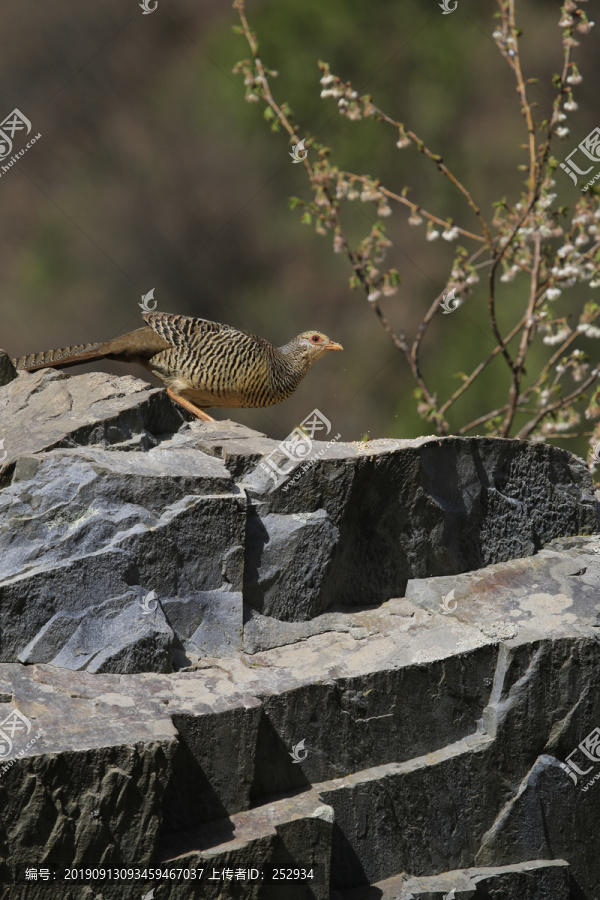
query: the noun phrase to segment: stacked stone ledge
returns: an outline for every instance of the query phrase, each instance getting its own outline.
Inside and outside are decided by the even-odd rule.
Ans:
[[[275,488],[261,463],[279,444],[232,422],[188,423],[164,394],[138,380],[95,373],[73,377],[48,370],[16,377],[0,357],[0,432],[6,454],[0,470],[0,718],[17,708],[42,735],[35,744],[0,775],[0,879],[9,882],[32,860],[31,830],[35,822],[37,854],[56,866],[135,865],[314,865],[319,883],[309,887],[246,885],[243,897],[369,898],[368,884],[385,899],[486,896],[493,886],[509,898],[572,897],[573,885],[591,900],[600,890],[596,841],[585,823],[599,801],[573,784],[559,764],[600,721],[597,697],[597,512],[591,479],[582,460],[548,445],[478,438],[430,438],[329,445],[286,493]],[[156,885],[156,898],[199,896],[193,884]],[[51,897],[43,886],[12,884],[10,897]],[[139,897],[139,887],[102,886],[102,897]],[[60,897],[96,897],[93,888],[60,886]],[[202,897],[238,896],[217,884],[205,887]],[[290,753],[301,741],[308,752],[298,763]]]

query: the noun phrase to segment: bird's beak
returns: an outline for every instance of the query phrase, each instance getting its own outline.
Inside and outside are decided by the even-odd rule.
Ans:
[[[329,341],[325,346],[326,351],[327,350],[343,350],[343,349],[342,345],[333,341]]]

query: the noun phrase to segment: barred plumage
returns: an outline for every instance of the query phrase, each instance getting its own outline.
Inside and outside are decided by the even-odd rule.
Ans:
[[[261,337],[229,326],[194,317],[153,312],[142,315],[148,325],[108,342],[79,345],[30,355],[13,360],[15,368],[30,371],[46,367],[62,368],[104,358],[139,363],[165,383],[171,397],[200,418],[211,418],[200,412],[204,408],[230,408],[270,406],[284,400],[292,394],[313,363],[328,350],[343,349],[321,332],[304,332],[279,349]]]

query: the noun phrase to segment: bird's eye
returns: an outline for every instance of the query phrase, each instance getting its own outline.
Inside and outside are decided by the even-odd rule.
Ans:
[[[312,335],[310,339],[311,341],[315,343],[319,343],[321,339],[319,335]]]

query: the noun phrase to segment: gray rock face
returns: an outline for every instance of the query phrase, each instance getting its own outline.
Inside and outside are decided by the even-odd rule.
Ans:
[[[558,534],[591,533],[597,529],[596,505],[587,471],[573,456],[557,454],[554,447],[501,440],[449,438],[412,441],[374,441],[364,446],[337,444],[318,451],[324,453],[287,494],[284,485],[275,490],[260,468],[248,473],[241,482],[250,497],[258,501],[255,510],[273,544],[285,541],[285,517],[325,509],[338,534],[321,591],[323,599],[315,611],[322,612],[330,604],[373,604],[403,593],[408,579],[473,570],[497,561],[531,555]],[[286,619],[287,588],[275,592],[269,581],[270,562],[266,563],[265,580],[269,585],[271,616]],[[236,440],[230,450],[222,449],[222,459],[237,471],[244,467],[237,458],[243,451]],[[245,453],[251,456],[252,440]],[[279,515],[279,520],[264,518]]]
[[[131,376],[120,378],[102,373],[94,373],[73,377],[58,370],[41,370],[34,373],[23,373],[0,389],[0,430],[5,437],[7,455],[0,468],[0,476],[22,455],[55,448],[98,444],[107,445],[125,442],[137,437],[136,445],[145,450],[155,442],[151,436],[171,433],[179,428],[187,415],[168,400],[164,391],[150,388],[148,384]]]
[[[186,647],[195,654],[225,652],[241,645],[245,504],[223,465],[197,451],[157,447],[145,453],[99,450],[52,450],[41,456],[21,456],[16,464],[11,484],[0,492],[0,545],[2,553],[0,595],[1,657],[3,661],[43,662],[95,671],[171,671],[176,648],[186,665]],[[153,591],[154,596],[144,608],[144,598]]]
[[[138,381],[97,374],[72,378],[49,371],[16,377],[0,388],[0,435],[5,441],[0,494],[0,874],[11,900],[138,899],[155,886],[157,898],[223,900],[242,896],[259,900],[440,900],[447,895],[512,900],[595,900],[600,894],[600,840],[593,825],[600,812],[600,647],[598,637],[600,550],[593,485],[582,461],[553,447],[516,441],[453,438],[322,445],[277,488],[261,464],[279,445],[234,423],[187,423],[165,394]],[[168,879],[92,885],[24,883],[26,866],[147,867],[232,870],[254,867],[315,868],[307,884],[236,883],[235,875],[201,881]]]
[[[0,349],[0,386],[5,385],[17,377],[17,371],[13,365],[10,358],[6,352],[6,351]]]
[[[469,618],[425,608],[404,598],[367,610],[330,614],[330,631],[263,652],[205,660],[183,673],[96,674],[48,665],[0,665],[0,733],[11,734],[4,721],[18,710],[25,719],[0,761],[0,878],[10,881],[31,864],[33,828],[49,865],[130,865],[234,870],[250,866],[314,866],[320,875],[308,892],[295,885],[278,892],[268,885],[248,885],[248,896],[257,898],[310,897],[355,900],[462,897],[500,897],[509,900],[594,900],[600,893],[600,839],[593,825],[600,812],[600,758],[595,737],[600,721],[600,650],[593,622],[597,597],[579,590],[574,580],[561,586],[579,599],[577,622],[563,617],[550,625],[542,610],[515,639],[492,638],[486,614],[479,623],[476,605]],[[478,571],[478,592],[507,584],[496,596],[498,622],[509,620],[515,602],[510,589],[512,562]],[[600,549],[600,538],[562,543],[559,571],[581,571]],[[527,597],[536,592],[536,557],[524,560],[518,577]],[[186,900],[198,896],[197,884],[160,884],[163,896]],[[135,898],[138,887],[119,885],[102,890],[102,896]],[[46,896],[44,885],[32,885],[21,895],[15,885],[10,895],[35,900]],[[218,881],[203,886],[203,897],[231,896]],[[90,896],[82,889],[66,897]]]
[[[515,441],[453,438],[371,442],[367,444],[316,443],[302,465],[286,462],[291,475],[275,488],[263,459],[283,455],[277,443],[232,422],[187,424],[165,393],[131,377],[122,378],[96,373],[74,377],[47,369],[33,374],[22,373],[0,389],[0,436],[5,436],[0,482],[0,660],[47,663],[99,672],[172,671],[208,655],[264,648],[296,640],[300,623],[310,623],[334,609],[377,604],[403,594],[410,579],[448,576],[534,553],[554,537],[593,532],[598,525],[590,474],[580,460],[554,447]]]
[[[255,511],[248,515],[247,529],[244,587],[245,600],[260,613],[288,621],[301,621],[312,618],[331,605],[336,598],[329,572],[338,544],[339,533],[324,508],[314,512],[285,515],[274,513],[261,516]]]

